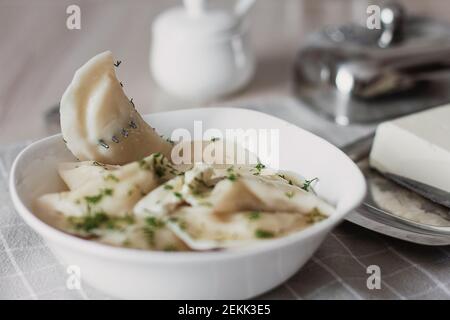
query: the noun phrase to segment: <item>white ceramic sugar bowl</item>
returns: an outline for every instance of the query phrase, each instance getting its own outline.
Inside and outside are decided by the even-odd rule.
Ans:
[[[158,85],[170,93],[183,98],[201,101],[210,100],[233,92],[240,89],[248,83],[252,77],[255,67],[255,60],[251,48],[246,20],[248,10],[255,0],[240,0],[233,11],[218,9],[207,9],[203,0],[184,0],[184,6],[176,7],[164,12],[157,17],[152,26],[152,43],[150,57],[151,70],[154,78]]]

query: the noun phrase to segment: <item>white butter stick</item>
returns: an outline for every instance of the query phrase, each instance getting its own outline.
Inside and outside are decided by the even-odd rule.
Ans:
[[[445,105],[394,120],[385,122],[378,126],[370,156],[370,166],[383,173],[390,173],[418,181],[445,191],[450,192],[450,105]]]

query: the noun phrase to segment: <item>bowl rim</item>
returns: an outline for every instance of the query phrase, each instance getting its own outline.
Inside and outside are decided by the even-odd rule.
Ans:
[[[286,125],[293,126],[316,139],[320,140],[334,151],[342,154],[355,172],[359,192],[354,194],[352,204],[344,211],[339,212],[303,230],[275,239],[266,240],[240,248],[202,252],[195,251],[181,252],[154,251],[114,246],[80,238],[53,227],[38,218],[21,200],[16,188],[16,182],[17,167],[23,157],[34,149],[45,143],[52,143],[61,139],[61,133],[38,140],[25,147],[16,157],[11,168],[9,178],[9,189],[13,204],[16,210],[29,226],[46,240],[50,240],[66,247],[79,251],[120,260],[162,262],[170,261],[177,262],[191,262],[218,261],[246,256],[252,256],[289,246],[313,236],[330,230],[348,214],[359,206],[365,197],[367,186],[362,173],[356,164],[338,148],[324,139],[306,130],[292,124],[284,120],[265,113],[249,109],[216,107],[204,109],[210,111],[243,111],[270,118]],[[156,115],[172,113],[197,111],[204,108],[192,108],[143,115],[143,119]]]

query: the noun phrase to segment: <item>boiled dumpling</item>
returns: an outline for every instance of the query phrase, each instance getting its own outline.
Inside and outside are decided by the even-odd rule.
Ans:
[[[150,215],[157,216],[161,216],[171,212],[183,202],[181,191],[184,181],[184,176],[177,176],[152,191],[140,200],[135,206],[133,210],[134,214],[138,216],[146,216]]]
[[[275,211],[292,212],[307,213],[316,208],[321,212],[329,214],[333,211],[332,207],[312,193],[304,190],[297,186],[288,184],[279,180],[264,176],[244,175],[240,176],[232,176],[234,179],[225,179],[217,183],[207,201],[210,203],[214,211],[226,213],[250,210]]]
[[[134,208],[134,213],[140,216],[145,216],[150,214],[159,216],[167,214],[171,212],[184,202],[190,205],[202,205],[202,199],[205,195],[205,192],[211,191],[214,185],[218,180],[217,176],[213,179],[215,171],[211,166],[203,164],[196,164],[191,170],[187,171],[182,175],[178,176],[155,189],[139,201]]]
[[[102,179],[109,174],[113,174],[112,172],[121,166],[109,165],[104,164],[94,161],[84,161],[82,162],[65,162],[58,165],[58,173],[70,190],[78,188],[88,182],[93,180]]]
[[[138,249],[176,251],[185,251],[189,249],[166,225],[163,221],[156,218],[151,217],[144,219],[139,219],[132,216],[120,217],[112,217],[104,215],[99,219],[86,216],[80,217],[70,217],[66,224],[65,230],[80,237],[91,238],[95,238],[96,241],[110,245],[130,247]]]
[[[82,216],[100,213],[112,216],[124,216],[132,214],[133,207],[142,197],[162,183],[172,178],[175,174],[168,160],[162,155],[158,153],[150,156],[142,160],[131,163],[120,168],[110,173],[105,173],[102,179],[96,179],[86,183],[80,187],[72,191],[45,195],[38,199],[38,207],[39,211],[59,212],[67,216]]]
[[[107,164],[125,164],[142,158],[156,152],[160,152],[170,158],[172,144],[161,138],[153,128],[146,124],[134,107],[134,105],[124,93],[121,85],[116,77],[112,53],[107,51],[92,58],[76,72],[72,81],[62,96],[60,110],[62,134],[70,151],[80,160],[93,160]]]
[[[205,250],[232,247],[241,246],[257,240],[266,239],[283,236],[292,232],[303,229],[312,224],[327,217],[316,210],[307,214],[287,212],[262,212],[258,211],[238,212],[227,214],[216,214],[210,208],[188,207],[182,207],[171,214],[168,223],[168,227],[191,248],[195,250]]]

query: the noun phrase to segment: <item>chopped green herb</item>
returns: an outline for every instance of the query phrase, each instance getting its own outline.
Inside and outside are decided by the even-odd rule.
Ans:
[[[311,224],[319,222],[327,218],[327,216],[323,214],[316,208],[315,207],[312,211],[307,214],[307,222]]]
[[[182,199],[182,194],[178,192],[175,192],[173,193],[177,198]]]
[[[316,178],[309,180],[305,180],[305,182],[304,182],[302,187],[301,188],[306,191],[310,191],[311,185],[313,182],[318,180],[317,176]]]
[[[285,195],[289,198],[291,198],[296,194],[292,191],[288,191],[290,192],[285,192]]]
[[[286,176],[282,174],[278,174],[278,176],[287,181],[288,181],[289,186],[290,185],[293,185],[293,183],[291,179],[286,178]]]
[[[104,177],[104,180],[108,181],[109,180],[116,182],[119,182],[119,180],[116,176],[112,174],[108,174],[108,175]]]
[[[154,228],[160,228],[165,226],[165,222],[155,217],[147,217],[145,220],[147,225]]]
[[[164,189],[167,190],[172,190],[173,188],[173,186],[168,184],[166,184],[165,186],[164,184]]]
[[[149,165],[146,161],[145,159],[142,159],[138,161],[139,166],[141,169],[145,169],[146,170],[150,169]]]
[[[233,173],[232,173],[228,175],[227,178],[228,180],[232,181],[236,181],[237,177],[237,175]]]
[[[258,163],[255,167],[256,170],[260,172],[262,169],[266,168],[266,166],[264,164],[260,163]]]
[[[105,196],[112,196],[113,194],[113,189],[110,189],[109,188],[101,190],[99,194],[92,196],[85,196],[84,198],[88,204],[96,204],[100,202],[103,198]]]
[[[155,170],[156,175],[161,178],[162,177],[164,176],[165,172],[165,168],[161,167],[156,167]]]
[[[86,196],[84,197],[87,203],[92,204],[96,204],[102,200],[103,196],[103,195],[101,192],[100,194],[93,196]]]
[[[97,213],[81,217],[69,217],[68,220],[74,227],[77,230],[82,231],[89,232],[100,227],[103,224],[107,222],[109,218],[108,217],[104,212],[97,212]]]
[[[256,220],[260,218],[260,212],[258,211],[253,211],[249,213],[248,218],[250,220]]]
[[[255,232],[255,237],[258,238],[264,239],[273,238],[275,236],[273,232],[261,229],[257,229]]]

